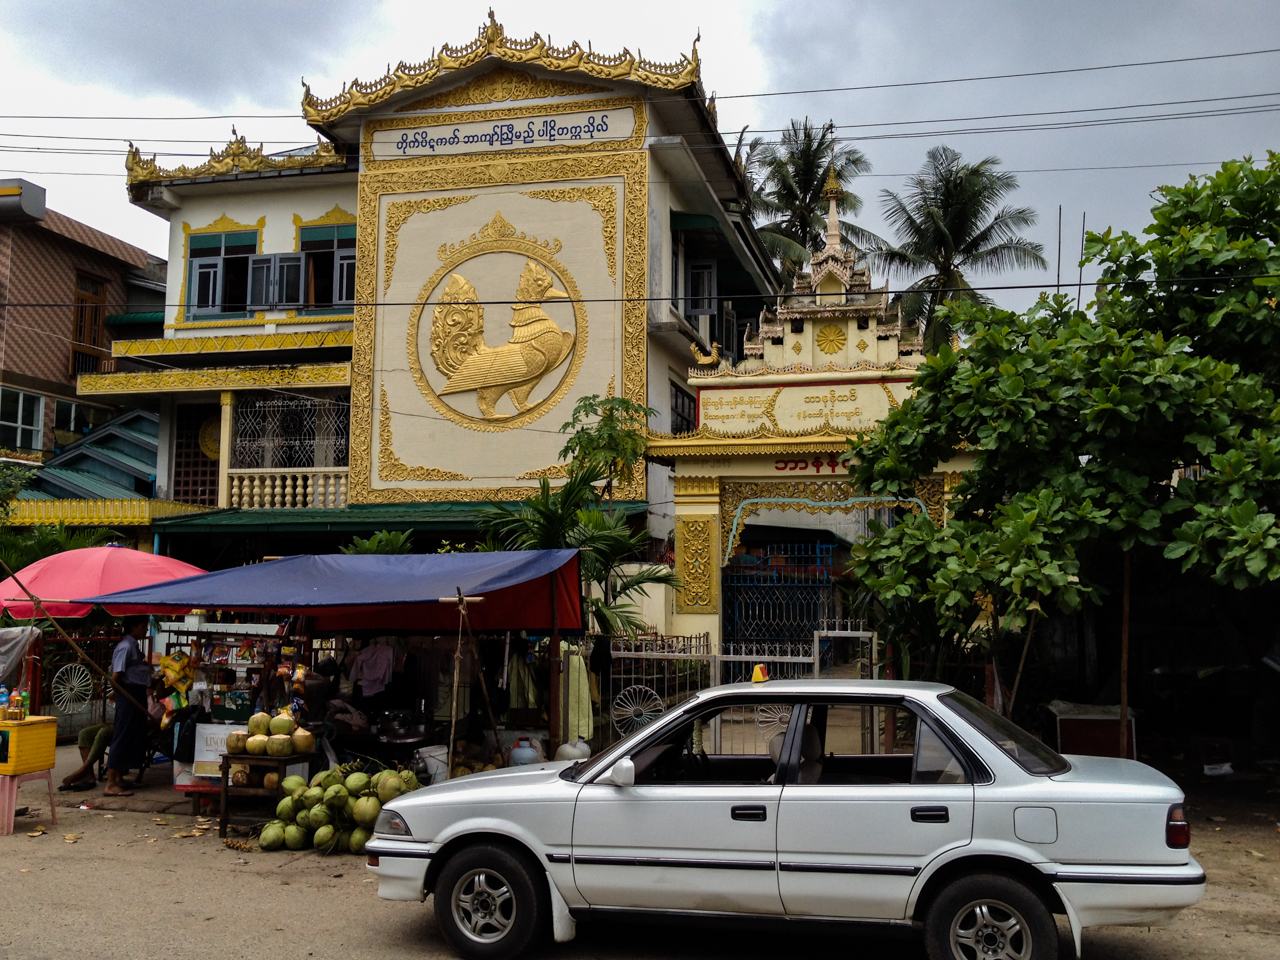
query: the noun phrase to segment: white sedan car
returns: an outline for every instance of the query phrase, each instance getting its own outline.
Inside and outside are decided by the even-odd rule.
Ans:
[[[1206,876],[1189,853],[1189,828],[1179,787],[1157,771],[1136,761],[1078,756],[1064,757],[977,701],[947,686],[915,682],[799,680],[723,686],[705,691],[588,761],[527,766],[478,774],[415,791],[385,807],[366,850],[384,899],[422,901],[431,893],[440,928],[463,956],[493,960],[518,956],[549,927],[557,942],[573,938],[575,918],[645,914],[860,921],[918,925],[932,960],[1052,960],[1059,955],[1054,914],[1066,914],[1078,952],[1082,927],[1105,924],[1163,925],[1203,896]]]

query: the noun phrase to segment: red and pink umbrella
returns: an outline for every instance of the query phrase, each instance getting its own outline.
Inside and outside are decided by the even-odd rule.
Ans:
[[[208,571],[171,558],[122,547],[104,546],[65,551],[42,559],[17,572],[16,579],[40,600],[45,612],[54,617],[85,617],[93,608],[93,604],[71,602],[72,598],[97,596],[203,574]],[[0,583],[0,608],[16,619],[32,619],[35,615],[31,601],[12,576]]]

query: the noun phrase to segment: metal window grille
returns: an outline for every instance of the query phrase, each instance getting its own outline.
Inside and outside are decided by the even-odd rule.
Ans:
[[[209,458],[200,447],[200,434],[202,423],[221,414],[219,405],[183,404],[177,407],[173,486],[172,498],[176,501],[206,506],[218,506],[218,460]]]
[[[332,467],[346,467],[349,462],[350,399],[346,396],[326,397],[280,397],[268,395],[250,396],[243,398],[237,408],[232,469],[266,469]]]

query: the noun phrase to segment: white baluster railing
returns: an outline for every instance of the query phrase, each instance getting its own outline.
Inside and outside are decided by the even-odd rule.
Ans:
[[[272,470],[234,469],[228,471],[228,480],[231,486],[229,502],[232,508],[247,509],[269,509],[338,508],[347,506],[348,467],[331,467]]]

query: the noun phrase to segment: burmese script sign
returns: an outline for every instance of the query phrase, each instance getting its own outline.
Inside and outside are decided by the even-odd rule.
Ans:
[[[628,105],[608,109],[576,111],[500,120],[475,120],[373,130],[371,143],[373,159],[378,161],[521,150],[537,147],[560,146],[580,146],[585,144],[628,140],[634,135],[636,123],[634,109]]]
[[[828,425],[835,430],[853,432],[870,430],[908,395],[908,382],[859,381],[840,383],[814,383],[779,386],[704,388],[699,389],[699,424],[726,433],[750,432],[762,426],[785,431],[812,431]]]

